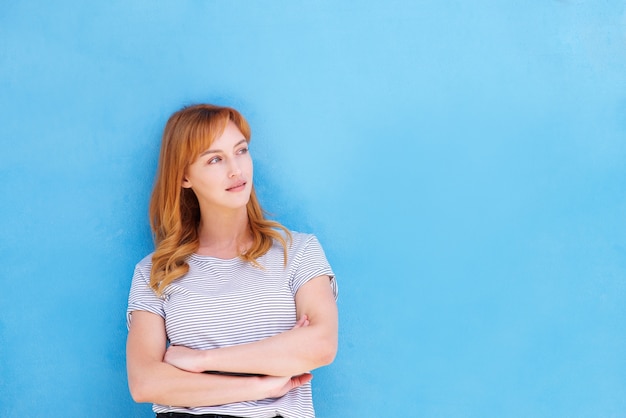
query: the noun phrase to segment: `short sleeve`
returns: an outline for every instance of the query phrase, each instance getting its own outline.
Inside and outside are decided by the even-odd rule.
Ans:
[[[338,297],[338,290],[335,275],[327,259],[323,249],[317,238],[313,235],[308,235],[304,243],[297,248],[294,257],[295,271],[291,280],[291,286],[294,296],[302,285],[312,279],[322,275],[326,275],[330,277],[330,283],[335,299]]]
[[[127,312],[127,328],[130,324],[132,311],[145,311],[153,313],[165,318],[165,313],[163,307],[163,299],[157,296],[150,286],[149,281],[151,265],[149,261],[149,256],[135,267],[134,273],[131,285],[129,296]]]

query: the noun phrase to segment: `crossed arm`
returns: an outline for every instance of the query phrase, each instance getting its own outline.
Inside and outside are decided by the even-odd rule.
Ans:
[[[290,390],[308,382],[313,377],[307,372],[332,362],[336,353],[338,328],[337,311],[328,276],[319,276],[303,285],[297,292],[295,299],[298,322],[293,329],[258,342],[212,350],[194,350],[183,347],[173,346],[166,350],[166,337],[164,319],[152,313],[140,311],[133,312],[127,343],[127,362],[129,385],[132,397],[138,402],[149,402],[190,407],[195,406],[205,406],[282,396]],[[238,377],[200,373],[207,370],[224,372],[260,374],[265,376]]]

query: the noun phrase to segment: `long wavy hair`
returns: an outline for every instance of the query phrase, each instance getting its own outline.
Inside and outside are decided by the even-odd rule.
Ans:
[[[162,294],[167,285],[187,273],[189,269],[187,258],[199,248],[198,229],[201,215],[198,200],[192,189],[181,187],[187,169],[203,151],[209,149],[214,140],[221,136],[229,121],[234,122],[249,143],[251,136],[250,128],[244,117],[236,109],[206,104],[198,104],[185,107],[173,114],[169,119],[164,130],[155,182],[149,208],[150,223],[154,238],[155,248],[152,258],[150,285],[158,295]],[[283,247],[284,262],[287,263],[287,250],[291,235],[287,229],[279,223],[265,218],[253,186],[247,208],[249,229],[253,238],[252,245],[240,258],[262,268],[256,260],[269,251],[276,239]]]

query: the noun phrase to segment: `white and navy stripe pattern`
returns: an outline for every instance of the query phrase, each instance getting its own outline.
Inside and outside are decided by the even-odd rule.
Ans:
[[[258,259],[261,269],[239,259],[222,259],[194,254],[189,257],[189,273],[167,286],[162,297],[157,297],[149,286],[151,254],[136,265],[130,292],[127,319],[130,324],[132,311],[138,310],[152,312],[164,318],[168,337],[171,343],[197,349],[212,349],[257,341],[291,329],[296,322],[295,295],[299,288],[310,279],[323,275],[331,276],[330,284],[336,299],[337,289],[335,278],[321,246],[314,235],[292,232],[293,240],[288,253],[287,266],[283,264],[283,248],[278,242],[263,256]],[[152,409],[156,412],[185,412],[195,414],[223,414],[253,418],[265,418],[280,415],[286,418],[306,418],[314,417],[310,383],[291,391],[282,398],[198,408],[181,408],[155,404]]]

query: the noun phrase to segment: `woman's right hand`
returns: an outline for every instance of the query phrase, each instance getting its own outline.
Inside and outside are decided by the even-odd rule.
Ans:
[[[276,398],[284,396],[288,392],[293,389],[301,386],[311,381],[314,376],[310,373],[305,373],[301,375],[290,377],[264,376],[260,378],[263,384],[265,384],[267,388],[268,398]]]
[[[309,320],[307,315],[303,315],[296,323],[292,329],[294,329],[306,327],[309,325]]]
[[[263,383],[267,385],[269,394],[267,398],[275,398],[282,397],[291,390],[307,383],[311,381],[314,376],[310,373],[305,373],[300,375],[291,377],[267,376],[260,377]],[[292,329],[307,327],[309,325],[309,321],[307,315],[303,315],[296,323]]]

